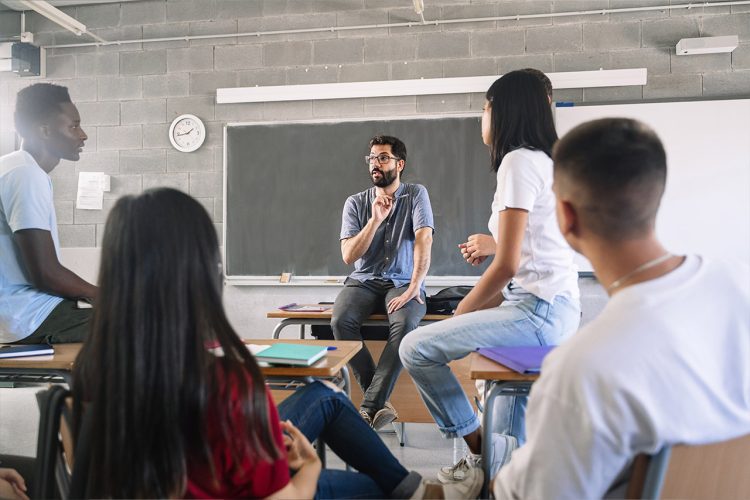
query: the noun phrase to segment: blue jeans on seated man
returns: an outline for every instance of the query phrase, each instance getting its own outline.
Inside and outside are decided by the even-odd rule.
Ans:
[[[334,391],[321,382],[316,381],[297,390],[277,407],[282,420],[290,420],[312,442],[319,439],[344,461],[359,472],[340,470],[323,470],[319,479],[316,498],[408,498],[419,488],[421,477],[418,473],[407,471],[391,453],[377,434],[367,425],[349,399],[344,393]]]
[[[580,308],[579,303],[564,296],[557,296],[551,304],[519,288],[506,288],[506,300],[498,307],[474,312],[421,327],[409,334],[401,344],[400,353],[401,360],[414,381],[425,403],[442,433],[447,438],[462,437],[480,428],[480,422],[472,407],[469,399],[449,367],[448,363],[466,356],[480,347],[549,345],[557,345],[576,331],[580,320]],[[497,427],[492,431],[515,436],[519,444],[524,441],[525,435],[524,417],[526,397],[515,397],[513,403],[509,404],[510,397],[497,398],[493,413]]]
[[[391,393],[402,368],[398,353],[400,344],[405,335],[415,329],[425,315],[426,305],[412,299],[400,309],[388,315],[389,327],[389,338],[376,367],[371,355],[365,345],[350,362],[353,373],[364,394],[361,406],[371,416],[383,408]],[[404,293],[408,285],[396,288],[391,280],[373,279],[363,282],[347,277],[344,288],[335,299],[331,322],[334,337],[338,340],[363,340],[360,331],[363,321],[376,312],[385,313],[388,302]],[[424,292],[420,292],[423,303],[425,298]]]

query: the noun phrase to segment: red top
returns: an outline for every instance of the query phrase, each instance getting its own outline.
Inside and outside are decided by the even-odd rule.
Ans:
[[[217,476],[215,482],[209,467],[202,461],[187,460],[187,486],[184,494],[185,498],[263,498],[275,493],[287,485],[290,479],[288,464],[283,444],[279,415],[269,391],[266,391],[268,408],[268,416],[274,441],[282,452],[282,456],[274,462],[258,461],[256,457],[245,454],[240,462],[233,460],[233,450],[245,439],[247,424],[242,417],[237,381],[232,377],[227,381],[224,371],[220,369],[217,372],[219,391],[209,412],[207,422],[207,435]],[[219,413],[228,411],[233,440],[229,442],[223,438],[220,427],[222,419]],[[228,409],[223,402],[227,400],[228,390],[230,403]]]

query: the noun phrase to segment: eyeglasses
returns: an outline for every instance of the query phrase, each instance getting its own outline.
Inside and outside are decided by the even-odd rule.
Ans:
[[[398,160],[401,158],[390,156],[384,153],[376,156],[372,155],[365,156],[365,164],[369,166],[371,163],[376,162],[381,165],[386,164],[391,160]]]

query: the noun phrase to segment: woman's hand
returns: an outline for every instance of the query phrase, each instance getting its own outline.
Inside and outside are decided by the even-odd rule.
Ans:
[[[0,468],[0,498],[9,498],[15,500],[29,500],[29,499],[25,492],[27,490],[25,482],[23,478],[15,469],[7,468]]]
[[[471,265],[476,266],[480,264],[489,256],[495,254],[497,244],[491,235],[481,234],[474,234],[469,236],[466,242],[458,245],[463,258]]]
[[[305,465],[309,463],[316,463],[320,464],[320,460],[314,448],[305,435],[300,432],[289,420],[280,422],[282,429],[286,434],[283,435],[284,444],[286,448],[289,467],[293,470],[297,471]]]

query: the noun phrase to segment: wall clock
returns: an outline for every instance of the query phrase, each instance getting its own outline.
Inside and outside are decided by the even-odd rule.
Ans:
[[[183,114],[174,119],[169,130],[169,139],[174,148],[182,152],[191,152],[197,150],[204,142],[206,135],[205,126],[201,119],[194,115],[190,114]]]

